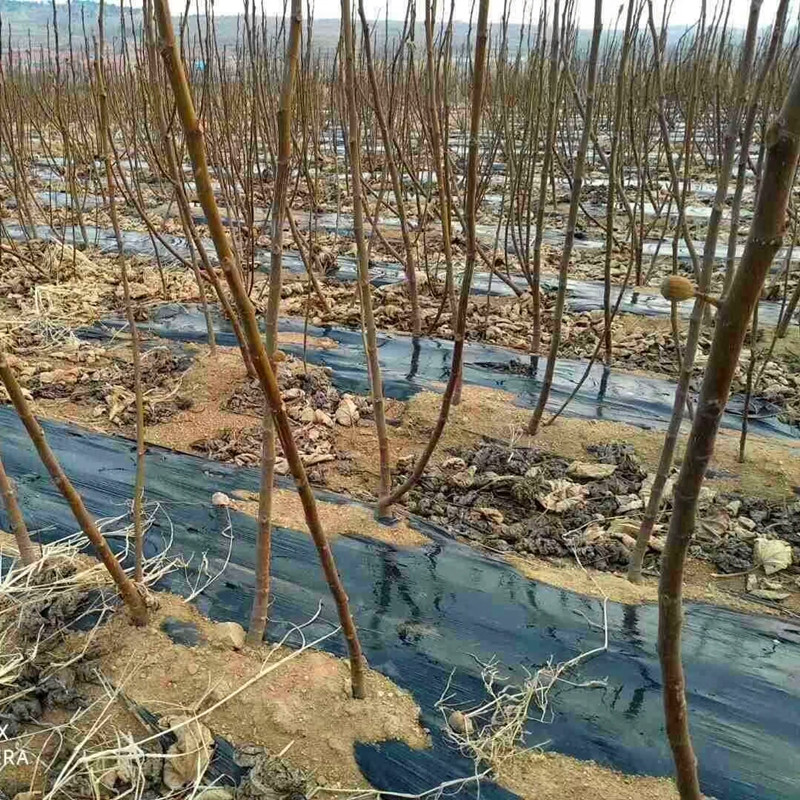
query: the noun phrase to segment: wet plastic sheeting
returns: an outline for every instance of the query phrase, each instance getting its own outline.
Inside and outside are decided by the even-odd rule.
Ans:
[[[153,257],[156,253],[165,265],[172,265],[177,261],[163,243],[142,231],[122,231],[123,249],[126,254]],[[573,311],[586,311],[603,308],[603,286],[602,282],[569,280],[567,305]],[[649,316],[669,316],[671,304],[658,295],[643,294],[627,289],[620,308],[620,312]],[[514,292],[508,285],[495,276],[480,272],[473,277],[472,295],[512,296]],[[372,265],[369,271],[371,284],[377,286],[391,285],[404,280],[404,270],[401,264],[379,262]],[[87,237],[90,244],[107,253],[115,253],[117,246],[113,230],[86,226]],[[354,257],[338,256],[335,278],[344,281],[355,281],[357,277],[357,265]],[[758,316],[763,324],[774,326],[779,322],[781,303],[761,302]],[[283,256],[283,269],[294,275],[304,274],[305,267],[300,256],[285,252]],[[172,250],[184,258],[190,258],[187,241],[183,237],[161,234]],[[29,235],[46,240],[56,240],[52,229],[44,224],[27,230]],[[81,230],[76,227],[63,231],[66,243],[83,244]],[[21,225],[5,225],[7,235],[16,240],[23,240],[27,237]],[[262,270],[269,271],[269,253],[267,249],[256,250],[256,262]],[[511,281],[522,291],[529,289],[523,276],[513,276]],[[216,263],[213,242],[204,238],[203,243],[212,261]],[[556,291],[557,280],[545,277],[542,281],[543,288]],[[691,313],[691,302],[678,305],[680,315],[687,316]],[[613,287],[612,300],[616,303],[619,287]],[[64,193],[59,193],[64,203],[70,198]]]
[[[642,427],[665,427],[670,419],[674,394],[674,383],[667,380],[638,376],[606,369],[597,363],[565,413],[571,416],[628,423]],[[422,390],[439,390],[448,379],[452,357],[452,342],[435,339],[420,339],[415,343],[409,336],[378,334],[378,345],[385,395],[397,399],[406,399]],[[517,405],[533,408],[539,391],[544,370],[544,358],[535,374],[529,374],[522,365],[523,354],[478,343],[468,343],[464,349],[464,384],[500,389],[515,395]],[[366,361],[360,331],[342,328],[309,326],[309,336],[333,339],[338,347],[328,350],[309,348],[306,356],[310,363],[332,368],[334,382],[340,390],[363,394],[369,391]],[[206,339],[205,319],[197,309],[189,306],[166,305],[153,310],[151,321],[140,323],[140,327],[164,338],[201,341]],[[557,363],[548,409],[556,410],[572,391],[585,370],[586,362],[560,359]],[[800,439],[800,430],[771,416],[749,420],[751,433]],[[235,339],[226,320],[217,317],[215,323],[219,345],[235,345]],[[279,323],[282,331],[303,332],[303,321],[284,318]],[[739,429],[742,418],[727,412],[723,418],[723,426]],[[302,357],[302,344],[285,344],[281,349]],[[122,320],[108,320],[109,325],[124,325]]]
[[[434,707],[452,670],[456,670],[452,688],[458,702],[469,704],[482,695],[478,663],[496,657],[515,682],[551,658],[561,662],[600,644],[603,635],[585,620],[602,621],[602,603],[525,579],[512,568],[449,539],[422,523],[416,522],[432,539],[425,547],[398,550],[381,542],[342,537],[331,542],[371,665],[413,693],[432,732],[433,749],[417,752],[396,743],[357,747],[357,758],[371,784],[385,790],[420,792],[448,779],[472,774],[472,765],[443,741],[441,715]],[[705,792],[727,800],[787,800],[797,797],[800,767],[795,751],[800,733],[800,683],[797,678],[800,628],[796,622],[742,615],[712,607],[688,605],[683,646],[693,730]],[[657,614],[654,607],[608,605],[610,648],[570,676],[579,681],[608,679],[606,689],[558,689],[551,698],[554,717],[549,724],[530,723],[528,745],[549,739],[554,750],[631,772],[670,774],[671,763],[663,731],[659,671],[655,649]],[[161,502],[174,528],[174,553],[185,556],[207,550],[212,574],[223,565],[228,547],[225,511],[210,506],[213,491],[257,490],[259,473],[151,447],[147,459],[147,500]],[[62,424],[44,423],[47,438],[93,514],[110,516],[122,513],[132,493],[136,449],[131,441],[84,432]],[[326,620],[336,620],[310,537],[277,527],[273,544],[273,603],[269,639],[284,634],[287,622],[298,623],[311,617],[322,598]],[[73,519],[39,462],[13,410],[0,407],[0,431],[6,468],[16,481],[28,525],[49,540],[74,530]],[[228,570],[199,597],[197,605],[214,619],[247,622],[254,578],[256,520],[232,511],[234,542]],[[163,516],[147,537],[146,552],[151,555],[168,528]],[[166,583],[173,591],[187,591],[183,572],[175,572]],[[481,787],[483,797],[500,798],[508,794],[490,786]],[[343,639],[329,639],[324,647],[341,656]],[[327,628],[320,622],[305,633],[312,637]]]

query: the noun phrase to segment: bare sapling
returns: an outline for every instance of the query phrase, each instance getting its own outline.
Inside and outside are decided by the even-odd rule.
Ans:
[[[555,307],[553,312],[550,348],[540,391],[537,403],[527,429],[532,436],[536,434],[549,397],[561,340],[561,325],[566,299],[568,274],[581,198],[584,170],[593,121],[593,116],[599,45],[602,28],[602,0],[595,0],[594,13],[594,24],[590,49],[583,127],[578,151],[575,159],[571,198],[564,243],[559,266],[559,283]]]
[[[800,154],[800,70],[796,70],[782,109],[766,131],[766,155],[751,228],[740,266],[721,305],[690,436],[676,486],[673,512],[664,550],[659,587],[659,618],[658,647],[661,664],[666,727],[675,763],[678,789],[682,800],[701,800],[696,759],[690,736],[684,672],[681,659],[682,593],[685,560],[695,527],[698,499],[708,465],[713,456],[715,441],[749,324],[773,259],[781,247],[794,174]]]
[[[144,599],[109,547],[96,523],[86,508],[82,499],[62,468],[46,439],[40,425],[34,416],[9,363],[4,349],[0,348],[0,378],[42,462],[50,474],[57,488],[67,502],[80,527],[88,537],[96,554],[106,567],[115,583],[135,625],[145,625],[147,621],[147,610]]]
[[[411,324],[412,336],[419,337],[421,332],[420,312],[416,273],[416,248],[411,236],[400,174],[394,154],[394,138],[389,126],[383,105],[382,94],[377,82],[373,60],[369,26],[366,17],[363,0],[359,0],[358,10],[362,28],[364,53],[373,100],[373,105],[384,149],[384,159],[390,175],[405,253],[405,271],[411,305]],[[389,112],[389,121],[394,116],[390,107]],[[402,40],[399,46],[404,47],[406,42]]]
[[[248,296],[241,272],[236,264],[215,197],[209,171],[204,137],[175,37],[167,0],[155,0],[156,17],[161,41],[161,50],[196,179],[197,191],[224,275],[236,304],[246,337],[247,347],[274,424],[303,506],[305,520],[318,551],[324,573],[336,605],[349,653],[353,697],[364,698],[366,694],[364,660],[356,628],[349,607],[349,602],[338,572],[332,552],[322,527],[315,499],[292,432],[275,373],[259,330],[254,307]]]
[[[391,473],[389,461],[389,451],[380,363],[378,358],[377,337],[370,288],[368,247],[364,232],[364,213],[362,193],[361,143],[359,111],[356,96],[355,56],[350,0],[341,0],[341,12],[344,52],[345,76],[345,88],[353,212],[353,229],[356,242],[358,266],[358,287],[369,371],[369,375],[379,454],[379,497],[385,497],[391,489]],[[390,508],[381,504],[380,510],[387,515]]]
[[[11,531],[14,536],[18,551],[23,564],[28,565],[33,564],[37,559],[36,552],[33,544],[17,499],[15,489],[11,480],[7,474],[0,455],[0,491]]]
[[[533,264],[531,272],[532,313],[531,364],[532,372],[537,368],[541,347],[541,271],[542,247],[544,232],[544,219],[549,178],[552,171],[552,163],[558,113],[558,101],[560,77],[560,0],[554,0],[549,64],[547,120],[544,151],[539,179],[539,189],[535,230]]]
[[[459,382],[463,357],[468,306],[477,254],[476,215],[478,176],[478,157],[481,116],[486,79],[488,0],[480,0],[476,38],[472,89],[469,146],[467,168],[467,258],[461,285],[454,334],[453,353],[449,379],[445,389],[436,424],[424,451],[415,463],[414,470],[404,483],[379,500],[379,514],[401,498],[419,481],[437,446],[445,427],[456,388]]]
[[[135,561],[134,577],[137,582],[143,581],[143,512],[145,485],[145,461],[146,455],[144,409],[142,382],[141,349],[138,330],[135,320],[116,204],[115,189],[108,143],[113,139],[109,121],[107,93],[104,68],[104,0],[100,0],[98,21],[99,41],[97,60],[95,64],[95,88],[97,95],[100,155],[104,165],[109,211],[117,247],[117,259],[120,270],[126,318],[130,335],[133,370],[136,440],[136,466],[132,507]]]
[[[271,211],[272,227],[268,301],[266,312],[266,347],[267,355],[274,367],[278,346],[278,324],[281,294],[283,238],[283,229],[291,167],[291,131],[293,92],[299,55],[302,24],[302,0],[292,0],[289,33],[278,112],[278,152],[276,177]],[[259,499],[256,568],[256,582],[247,637],[251,645],[262,641],[267,624],[269,601],[271,548],[271,522],[276,455],[275,429],[267,406],[263,411],[262,432],[261,476]]]
[[[695,302],[692,313],[671,415],[654,482],[628,570],[628,579],[635,584],[641,581],[643,561],[661,504],[663,493],[671,470],[693,371],[694,362],[703,322],[703,311],[710,298],[708,294],[714,262],[721,218],[725,203],[748,78],[752,64],[761,0],[752,0],[748,26],[737,75],[734,102],[725,136],[723,160],[717,175],[717,187],[705,239],[700,286],[695,292]],[[671,289],[679,289],[684,278],[668,278]],[[649,16],[652,37],[655,43],[655,29],[652,23],[652,8]]]

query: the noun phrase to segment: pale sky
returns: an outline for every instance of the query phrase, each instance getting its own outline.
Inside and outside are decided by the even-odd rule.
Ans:
[[[674,0],[671,18],[672,25],[685,25],[694,23],[699,16],[700,0]],[[340,0],[313,0],[317,19],[340,17]],[[733,0],[730,19],[733,27],[745,28],[749,7],[749,0]],[[243,0],[215,0],[214,7],[218,15],[240,13],[243,9]],[[576,0],[582,27],[591,27],[594,9],[594,0]],[[620,8],[620,0],[604,0],[603,17],[606,28],[613,25]],[[365,0],[365,8],[370,19],[383,18],[386,12],[387,0]],[[778,0],[763,0],[760,16],[761,26],[770,25],[773,20]],[[403,19],[407,0],[388,0],[389,17],[393,19]],[[456,0],[455,18],[462,21],[468,21],[473,0]],[[525,12],[525,0],[508,0],[511,4],[511,18],[513,22],[520,22]],[[490,20],[497,22],[502,16],[503,0],[490,0]],[[283,7],[283,0],[264,0],[264,7],[268,14],[281,14]],[[185,6],[185,0],[169,0],[174,13],[181,13]],[[437,13],[441,13],[442,7],[449,9],[450,0],[437,0]],[[716,0],[707,0],[707,17],[712,17]],[[654,0],[654,7],[659,17],[664,0]],[[551,2],[551,0],[527,0],[534,3],[534,8],[539,8],[542,2]],[[420,1],[418,8],[418,20],[423,19],[423,7]],[[795,21],[797,12],[790,11],[789,18]],[[256,0],[259,8],[261,0]]]

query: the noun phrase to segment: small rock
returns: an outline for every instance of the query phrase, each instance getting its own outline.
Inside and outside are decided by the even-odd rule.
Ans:
[[[744,516],[738,517],[738,524],[746,529],[750,531],[755,530],[756,524],[751,518]]]
[[[698,495],[698,508],[704,508],[710,505],[714,500],[716,496],[717,492],[706,485],[702,486]]]
[[[448,481],[451,484],[462,489],[468,489],[473,485],[476,472],[476,468],[473,466],[469,468],[461,470],[449,476]]]
[[[757,566],[762,566],[766,575],[770,575],[780,571],[792,565],[793,555],[792,548],[788,543],[781,540],[771,540],[763,538],[756,538],[754,546],[754,561]]]
[[[617,513],[623,514],[643,508],[643,500],[637,495],[629,494],[631,495],[624,495],[617,498],[618,504]]]
[[[443,460],[440,466],[442,470],[454,470],[458,471],[466,469],[467,465],[463,458],[455,457],[450,457]]]
[[[309,406],[306,406],[302,411],[299,417],[299,422],[306,424],[315,422],[316,416],[316,411]]]
[[[608,531],[609,535],[614,538],[619,539],[623,536],[633,537],[635,539],[638,535],[640,524],[634,521],[619,519],[613,519],[610,523]]]
[[[751,573],[746,576],[746,591],[751,593],[759,588],[759,579],[757,575]]]
[[[213,643],[226,648],[231,648],[235,650],[241,649],[245,643],[245,632],[241,625],[232,621],[228,622],[216,623],[213,627],[211,635]]]
[[[755,531],[750,530],[741,526],[737,524],[733,529],[733,532],[736,537],[742,541],[751,541],[757,537]]]
[[[277,458],[275,465],[275,473],[279,475],[284,476],[288,475],[290,471],[289,465],[287,459],[283,458]]]
[[[332,418],[326,413],[320,409],[316,409],[314,413],[314,421],[325,426],[329,428],[334,428],[334,422]]]
[[[730,513],[732,517],[737,517],[741,508],[741,500],[735,500],[730,502],[726,506],[726,510]]]
[[[477,507],[476,512],[489,521],[499,525],[503,523],[504,519],[502,512],[495,508],[489,507]]]
[[[664,548],[666,543],[666,536],[659,536],[651,535],[649,542],[649,547],[659,553],[663,553]]]
[[[790,597],[790,592],[778,591],[766,589],[757,589],[749,593],[754,596],[768,601],[779,602],[783,601]]]
[[[192,676],[196,675],[199,670],[199,666],[193,662],[187,666],[187,673]]]
[[[463,712],[457,710],[450,713],[448,717],[448,725],[454,732],[462,734],[468,734],[472,732],[474,727],[471,719],[465,716]]]
[[[617,465],[600,463],[575,461],[570,464],[567,470],[567,475],[573,478],[595,480],[609,477],[617,470]]]
[[[226,494],[222,492],[215,492],[212,496],[211,502],[213,506],[218,507],[227,507],[232,505],[231,498]]]
[[[196,795],[197,800],[233,800],[234,795],[229,789],[218,787],[212,787],[204,789],[201,793]]]
[[[351,427],[358,422],[360,415],[355,403],[350,396],[345,395],[342,399],[337,408],[335,414],[335,418],[336,422],[344,427]]]

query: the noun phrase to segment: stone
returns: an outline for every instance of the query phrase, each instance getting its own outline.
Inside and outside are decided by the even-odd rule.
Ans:
[[[790,592],[778,591],[767,589],[759,589],[761,588],[749,592],[754,596],[766,600],[774,602],[780,602],[785,600],[790,597]]]
[[[210,762],[214,740],[210,731],[204,724],[185,716],[177,715],[162,718],[161,723],[166,729],[177,728],[174,732],[177,741],[170,746],[166,754],[171,757],[165,760],[162,781],[168,789],[177,790],[189,783],[200,779],[204,774]]]
[[[699,509],[704,509],[711,505],[716,497],[716,491],[705,485],[701,487],[698,497],[697,505]]]
[[[472,720],[464,715],[461,711],[456,710],[451,712],[448,718],[448,726],[455,732],[461,734],[468,734],[472,732],[474,728]]]
[[[792,565],[793,555],[792,548],[788,543],[781,540],[771,540],[760,537],[755,540],[754,547],[754,561],[756,565],[763,567],[765,574],[770,575],[780,571]]]
[[[325,426],[325,427],[332,428],[334,427],[334,422],[332,418],[325,412],[320,409],[316,409],[314,412],[314,421]]]
[[[628,536],[635,539],[638,535],[640,524],[634,521],[621,519],[617,518],[610,521],[608,532],[612,538],[620,539],[624,536]]]
[[[741,541],[751,541],[757,537],[755,531],[745,528],[737,524],[733,530],[734,535]]]
[[[759,580],[758,576],[753,573],[751,573],[746,576],[746,591],[751,593],[759,588]]]
[[[233,800],[234,796],[231,790],[221,787],[210,787],[203,790],[195,796],[197,800]]]
[[[735,500],[730,502],[726,506],[726,510],[730,513],[732,517],[737,517],[740,511],[741,507],[741,500]]]
[[[300,414],[299,419],[300,422],[306,424],[315,422],[316,416],[316,411],[309,406],[306,406]]]
[[[212,627],[211,638],[213,643],[223,647],[238,650],[244,647],[246,634],[242,626],[235,622],[225,622],[217,623]]]
[[[231,498],[226,494],[222,492],[215,492],[212,496],[211,500],[213,507],[227,507],[232,505]]]
[[[642,500],[638,495],[631,494],[629,495],[624,495],[617,498],[618,504],[617,513],[623,514],[643,508],[644,504]]]
[[[357,407],[351,396],[345,395],[340,402],[335,413],[335,422],[344,427],[351,427],[358,422],[360,415]]]
[[[468,489],[473,485],[476,472],[476,468],[473,466],[466,469],[461,470],[453,474],[448,477],[448,482],[457,487],[463,489]]]
[[[664,548],[666,543],[666,536],[659,536],[651,535],[649,542],[649,547],[653,550],[659,553],[663,553]]]
[[[503,523],[504,519],[502,512],[495,508],[489,507],[479,507],[475,509],[481,516],[491,522],[499,525]]]
[[[567,470],[567,475],[573,478],[591,480],[603,479],[611,476],[617,470],[617,465],[600,463],[575,461],[570,464]]]
[[[746,529],[750,531],[755,530],[756,524],[751,518],[744,516],[738,517],[738,524]]]
[[[448,457],[442,461],[440,466],[442,470],[452,470],[459,471],[467,468],[466,462],[461,457]]]

